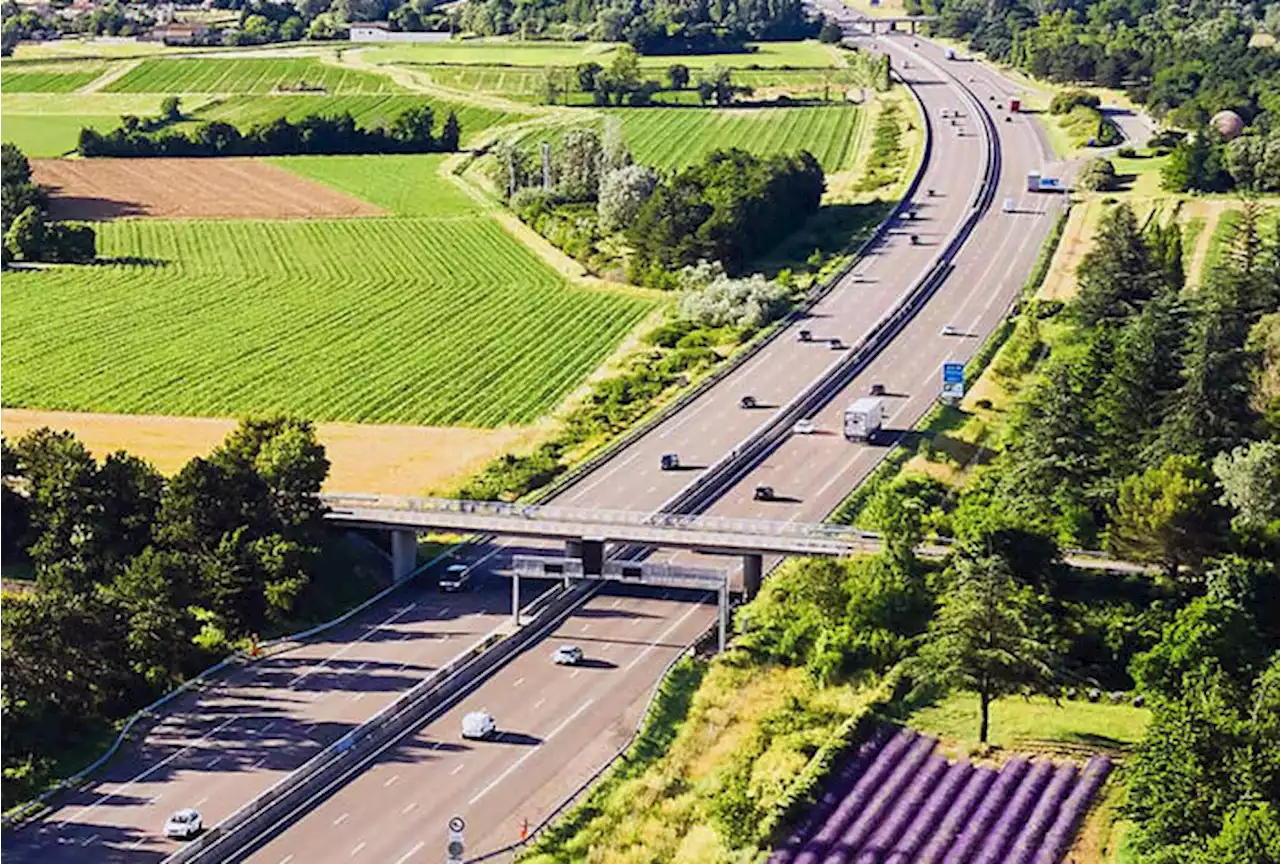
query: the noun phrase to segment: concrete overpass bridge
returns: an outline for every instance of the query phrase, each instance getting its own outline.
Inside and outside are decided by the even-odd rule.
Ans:
[[[911,35],[916,35],[918,24],[926,22],[937,22],[941,16],[931,15],[905,16],[869,16],[851,9],[836,11],[823,7],[820,11],[841,25],[861,27],[866,29],[873,35],[877,33],[877,26],[882,25],[884,32],[892,32],[900,29],[905,25]]]
[[[555,540],[565,543],[565,558],[583,561],[585,575],[599,575],[605,571],[605,547],[611,543],[627,546],[684,549],[712,555],[742,556],[745,594],[750,598],[760,586],[764,555],[838,557],[878,552],[884,544],[879,534],[836,524],[771,521],[659,512],[649,514],[633,511],[452,499],[379,495],[336,494],[323,496],[329,522],[347,527],[390,531],[394,578],[401,579],[414,569],[417,532],[435,531]],[[1149,568],[1086,550],[1069,550],[1063,555],[1068,564],[1085,568],[1132,572]],[[917,551],[924,557],[940,558],[950,553],[950,541],[936,540],[921,545]]]

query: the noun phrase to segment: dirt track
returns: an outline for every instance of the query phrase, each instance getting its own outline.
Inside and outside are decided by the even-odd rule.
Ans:
[[[139,158],[135,159],[96,159],[32,160],[34,181],[51,188],[51,214],[57,219],[97,221],[129,217],[174,218],[295,219],[381,215],[386,212],[372,204],[294,174],[273,164],[250,158],[211,158],[205,159]]]

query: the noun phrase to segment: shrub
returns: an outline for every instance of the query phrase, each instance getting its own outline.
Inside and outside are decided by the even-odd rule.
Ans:
[[[1100,106],[1101,100],[1097,95],[1083,89],[1071,89],[1055,95],[1051,101],[1049,110],[1051,114],[1058,115],[1067,114],[1077,107],[1081,105],[1096,109]]]
[[[1114,166],[1109,159],[1102,158],[1095,158],[1086,163],[1077,182],[1080,188],[1090,191],[1111,191],[1115,189],[1117,184],[1117,174]]]
[[[1128,158],[1132,159],[1137,157],[1137,151],[1132,147],[1126,146],[1118,149],[1117,154],[1122,158]]]

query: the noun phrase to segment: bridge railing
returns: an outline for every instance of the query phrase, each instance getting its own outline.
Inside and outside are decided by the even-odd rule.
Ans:
[[[363,516],[370,511],[386,511],[470,515],[551,523],[568,523],[605,529],[614,526],[667,528],[719,535],[730,534],[765,537],[807,539],[841,542],[880,542],[881,535],[848,526],[823,523],[806,523],[660,512],[649,514],[638,511],[570,507],[559,505],[531,505],[505,502],[384,495],[335,494],[323,496],[325,504],[337,515]]]

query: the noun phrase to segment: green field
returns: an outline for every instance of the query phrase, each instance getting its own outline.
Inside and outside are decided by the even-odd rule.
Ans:
[[[312,87],[322,87],[326,93],[384,93],[404,90],[387,76],[339,67],[311,58],[247,58],[225,59],[192,58],[188,59],[148,59],[105,87],[106,92],[129,93],[237,93],[266,94],[278,88],[289,88],[303,83]]]
[[[645,297],[570,287],[486,215],[445,219],[362,219],[291,222],[172,222],[127,220],[99,226],[99,253],[132,263],[13,272],[7,276],[2,316],[3,405],[130,413],[233,416],[281,410],[320,420],[491,426],[530,422],[549,410],[588,375],[653,305]]]
[[[433,108],[438,129],[451,109],[455,111],[461,125],[464,143],[483,131],[494,126],[527,119],[531,115],[498,111],[485,107],[415,95],[376,95],[323,96],[286,95],[264,96],[234,96],[215,101],[192,115],[195,120],[224,120],[242,128],[284,116],[293,120],[314,114],[333,115],[349,111],[362,128],[384,125],[407,108],[427,104]]]
[[[3,142],[15,144],[30,158],[50,158],[64,155],[76,150],[81,128],[90,127],[104,133],[120,125],[119,115],[19,115],[6,113],[0,133]]]
[[[396,215],[405,216],[459,216],[477,213],[481,208],[456,185],[438,174],[441,163],[450,157],[443,154],[411,155],[303,156],[273,158],[269,161],[292,172],[338,189],[378,205]]]
[[[1101,746],[1110,749],[1126,749],[1138,743],[1144,735],[1151,716],[1149,710],[1125,704],[1094,703],[1064,699],[1058,704],[1044,697],[1005,697],[992,703],[990,717],[990,744],[1015,750],[1021,744],[1061,743],[1070,745]],[[915,712],[906,721],[907,725],[927,733],[970,743],[976,742],[979,723],[978,701],[976,695],[956,692],[935,705]]]
[[[516,42],[501,40],[459,40],[450,42],[403,45],[363,49],[362,57],[374,63],[437,63],[542,67],[549,66],[570,66],[593,61],[607,66],[617,46],[605,43]],[[680,55],[660,64],[648,61],[645,66],[683,64],[694,69],[720,65],[733,68],[764,67],[833,67],[837,65],[833,51],[817,41],[753,43],[749,52],[730,54]]]
[[[808,149],[821,163],[825,171],[830,173],[855,167],[851,164],[861,132],[861,112],[854,104],[805,107],[720,109],[689,107],[609,110],[609,115],[620,119],[626,142],[638,163],[660,168],[680,168],[694,163],[713,150],[735,147],[760,155]],[[530,132],[520,139],[526,145],[543,139],[545,132]]]
[[[108,69],[106,64],[77,62],[58,64],[6,64],[0,79],[0,89],[4,93],[71,93],[90,83],[102,75]]]
[[[543,101],[546,90],[544,70],[525,67],[454,64],[411,64],[414,71],[424,74],[437,84],[459,90],[501,94],[514,98],[532,101]],[[857,74],[853,69],[760,69],[756,70],[735,70],[732,77],[735,83],[756,88],[774,87],[796,91],[821,89],[824,83],[830,83],[833,87],[858,85]],[[678,92],[663,91],[655,95],[655,100],[698,104],[696,93],[691,89]],[[642,76],[667,85],[667,66],[642,65]],[[590,105],[591,94],[573,92],[574,100]],[[570,70],[569,82],[576,88],[576,79]]]

